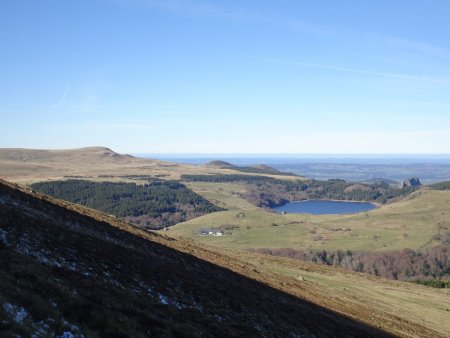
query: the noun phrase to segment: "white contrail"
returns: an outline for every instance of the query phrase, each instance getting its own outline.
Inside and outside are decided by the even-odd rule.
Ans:
[[[49,106],[48,111],[52,110],[55,108],[64,104],[69,94],[70,90],[70,86],[71,85],[67,84],[66,88],[63,94],[59,100],[55,103]]]
[[[351,68],[332,65],[303,62],[292,61],[275,59],[268,59],[264,58],[260,60],[270,62],[294,65],[313,68],[326,69],[344,72],[354,73],[373,76],[396,78],[415,81],[426,82],[445,85],[450,84],[450,80],[446,79],[442,79],[425,76],[421,76],[405,74],[384,72],[379,72],[360,69]]]

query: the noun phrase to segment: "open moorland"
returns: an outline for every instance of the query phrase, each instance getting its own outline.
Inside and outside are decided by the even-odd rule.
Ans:
[[[47,150],[12,148],[0,148],[0,177],[7,180],[26,184],[46,180],[55,180],[73,178],[85,178],[102,181],[129,181],[134,178],[134,181],[141,176],[168,179],[179,179],[182,174],[224,174],[235,173],[246,174],[245,172],[237,171],[231,168],[223,168],[216,166],[196,166],[185,164],[179,164],[163,161],[139,158],[128,155],[119,154],[105,147],[89,147],[80,149],[58,150]],[[283,178],[293,178],[291,177],[275,176]],[[248,173],[252,175],[258,175],[258,173]]]
[[[450,191],[446,182],[427,187],[395,189],[381,185],[353,185],[343,181],[321,182],[261,169],[224,167],[224,163],[213,163],[206,166],[181,165],[120,155],[105,148],[86,148],[72,151],[0,150],[0,176],[19,185],[2,183],[2,214],[0,241],[3,251],[15,265],[6,264],[1,282],[4,289],[13,290],[14,277],[29,280],[22,290],[31,301],[19,295],[1,293],[0,301],[8,305],[0,314],[11,332],[32,333],[38,330],[54,333],[63,328],[54,323],[63,318],[92,336],[106,334],[102,330],[120,330],[139,336],[144,328],[140,323],[149,320],[156,324],[158,334],[173,336],[181,332],[211,331],[221,319],[211,315],[226,306],[236,309],[229,319],[237,325],[220,335],[271,335],[282,327],[283,333],[322,336],[336,335],[371,336],[391,335],[411,337],[447,337],[449,331],[450,291],[380,277],[416,281],[420,277],[448,280],[450,272],[448,256],[450,221]],[[373,202],[387,196],[375,209],[357,214],[336,215],[276,214],[267,205],[302,195],[327,197],[363,199],[367,197]],[[125,220],[140,224],[126,213],[137,213],[137,208],[125,209],[121,202],[139,206],[143,214],[134,217],[175,217],[175,212],[187,219],[158,233],[147,231],[145,224],[135,226]],[[93,284],[100,294],[113,292],[115,300],[131,299],[131,304],[155,310],[155,316],[106,304],[98,308],[93,294],[88,291]],[[51,283],[61,302],[67,301],[76,308],[75,317],[71,315],[73,308],[52,308],[38,291],[41,283]],[[397,271],[377,271],[379,263],[371,254],[394,265],[398,256],[411,262]],[[75,275],[81,283],[77,291],[84,295],[80,304],[66,290],[74,287],[70,281]],[[288,297],[281,304],[289,304],[285,313],[281,306],[266,313],[262,308],[276,302],[275,297]],[[64,247],[65,241],[78,236],[91,245]],[[129,279],[133,263],[139,269],[150,269],[151,273]],[[23,309],[29,316],[22,324],[12,321],[10,317]],[[267,296],[263,302],[250,292],[244,303],[239,303],[254,286]],[[256,319],[243,316],[248,310],[267,320],[271,325],[263,326]],[[100,314],[95,320],[88,319],[83,312],[86,308]],[[199,176],[219,177],[221,182],[196,181]],[[60,201],[39,192],[55,195],[55,188],[66,201]],[[100,268],[110,274],[105,276],[89,275]],[[241,278],[251,281],[239,293]],[[216,308],[211,303],[224,296],[223,304]],[[110,253],[117,250],[123,255],[120,262]],[[178,279],[190,282],[161,287]],[[42,329],[42,315],[52,319]],[[234,287],[226,288],[221,282],[225,277]],[[101,210],[105,213],[69,202],[70,200]],[[428,264],[431,260],[439,265],[438,273]],[[140,299],[144,291],[150,296],[148,302]],[[186,270],[175,272],[181,260]],[[302,261],[306,255],[319,264]],[[265,187],[271,188],[271,194],[261,194]],[[216,276],[215,285],[221,287],[207,287]],[[303,317],[307,307],[312,317]],[[140,239],[123,237],[124,232]],[[248,326],[257,327],[257,331],[247,331]],[[296,314],[289,321],[287,312]],[[55,280],[64,281],[61,289]],[[358,267],[363,258],[366,266]],[[43,281],[38,275],[49,276]],[[186,316],[193,321],[181,321]],[[152,269],[145,261],[152,261]],[[320,327],[328,319],[330,324]],[[173,210],[166,209],[172,203]]]

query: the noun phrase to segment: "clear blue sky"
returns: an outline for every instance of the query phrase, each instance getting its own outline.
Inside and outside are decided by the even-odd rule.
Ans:
[[[450,1],[422,0],[349,0],[235,1],[185,0],[15,0],[0,2],[0,147],[61,148],[102,145],[120,152],[178,153],[450,153]]]

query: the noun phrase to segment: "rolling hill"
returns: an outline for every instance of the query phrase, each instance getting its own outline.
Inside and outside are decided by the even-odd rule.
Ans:
[[[136,158],[129,155],[122,155],[115,152],[108,148],[102,147],[90,147],[86,148],[59,150],[17,149],[18,148],[0,149],[0,177],[9,180],[24,182],[28,183],[48,179],[78,178],[82,177],[91,178],[107,177],[112,178],[116,176],[131,175],[149,175],[150,170],[152,175],[171,175],[164,169],[171,168],[177,170],[177,165],[154,160]]]
[[[0,148],[0,178],[10,181],[27,184],[47,180],[57,180],[71,178],[83,178],[92,180],[129,182],[150,177],[164,179],[179,179],[182,174],[219,174],[240,173],[232,168],[220,168],[216,166],[196,166],[135,157],[128,155],[119,154],[108,148],[102,147],[88,147],[77,149],[55,150],[25,149],[19,148]],[[261,175],[272,175],[261,173]],[[283,177],[281,174],[276,177]]]
[[[220,160],[212,160],[214,161],[210,161],[203,165],[208,167],[223,168],[232,168],[236,167],[236,166],[228,162]]]

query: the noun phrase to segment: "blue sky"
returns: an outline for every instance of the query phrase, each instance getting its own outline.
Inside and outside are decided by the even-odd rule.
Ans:
[[[450,153],[450,1],[318,0],[301,1],[117,0],[15,0],[0,2],[0,147],[63,148],[102,145],[120,152],[143,153],[420,153],[426,154]]]

